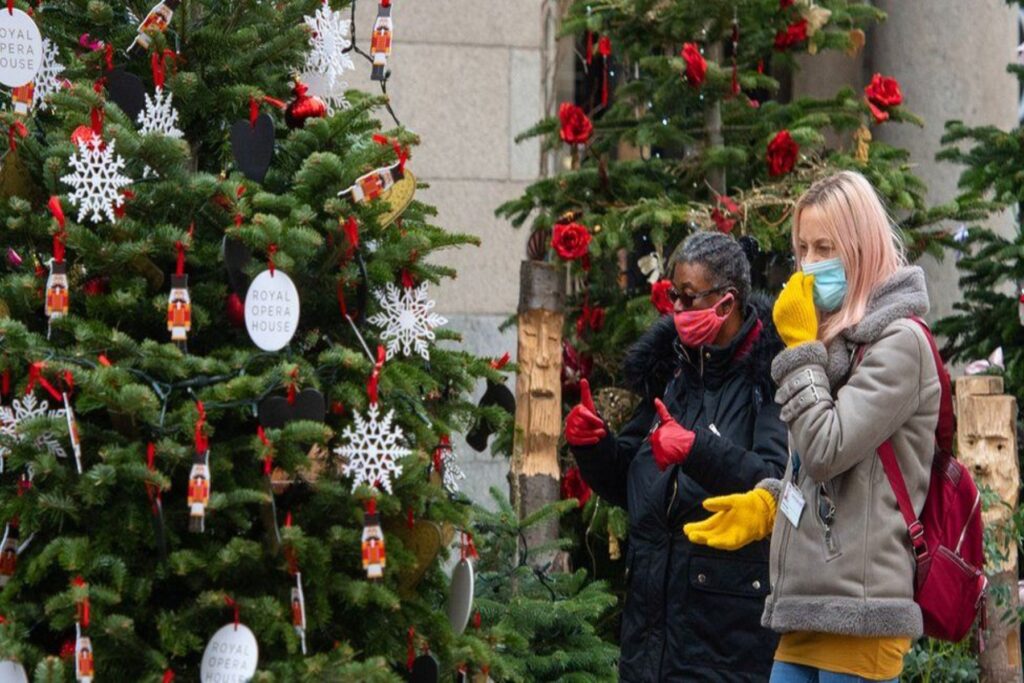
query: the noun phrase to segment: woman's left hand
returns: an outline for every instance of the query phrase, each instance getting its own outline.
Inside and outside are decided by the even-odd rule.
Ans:
[[[797,271],[789,280],[777,299],[773,311],[773,319],[777,331],[788,348],[816,340],[818,332],[818,319],[813,297],[813,275],[806,275],[801,271]]]

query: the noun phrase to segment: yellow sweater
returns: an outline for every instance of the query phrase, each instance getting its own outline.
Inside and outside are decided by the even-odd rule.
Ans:
[[[807,666],[831,672],[858,676],[871,680],[886,680],[898,677],[902,672],[904,655],[910,650],[911,642],[910,638],[890,637],[859,637],[810,632],[793,632],[782,635],[775,656],[776,660],[793,664]]]

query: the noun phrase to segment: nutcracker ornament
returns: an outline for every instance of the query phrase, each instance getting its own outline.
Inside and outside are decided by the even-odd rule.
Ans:
[[[66,422],[68,428],[70,441],[76,464],[76,469],[78,474],[82,474],[82,447],[79,433],[77,420],[70,399],[69,392],[62,392],[62,400],[64,405]]]
[[[393,25],[391,15],[391,0],[380,0],[377,17],[374,24],[371,41],[370,52],[372,60],[371,80],[382,81],[386,79],[387,61],[391,53],[392,43]]]
[[[195,453],[193,464],[190,472],[187,501],[190,513],[189,530],[194,533],[202,533],[205,529],[205,520],[206,508],[209,502],[210,488],[209,457],[209,450]]]
[[[191,328],[191,307],[187,275],[183,274],[174,274],[171,279],[171,288],[168,301],[167,318],[167,327],[171,335],[171,339],[183,352],[187,351],[187,335]]]
[[[33,81],[23,85],[12,89],[11,97],[14,113],[19,116],[28,116],[31,110],[35,95],[35,83]]]
[[[367,203],[378,198],[387,190],[391,188],[404,177],[404,163],[400,161],[394,165],[376,169],[359,177],[352,186],[338,193],[338,197],[345,197],[356,203]]]
[[[76,679],[77,683],[92,683],[94,676],[94,668],[93,653],[91,645],[91,641],[88,636],[80,635],[76,640],[75,656],[76,670]]]
[[[69,310],[69,300],[67,270],[67,264],[62,260],[52,259],[49,264],[49,273],[46,283],[45,306],[45,313],[49,321],[66,316]],[[48,324],[48,339],[50,332]]]
[[[17,565],[18,546],[20,538],[18,521],[14,519],[5,526],[4,534],[2,540],[0,540],[0,588],[4,587],[11,579],[16,571]]]
[[[150,47],[154,35],[165,32],[172,19],[174,12],[180,4],[180,0],[163,0],[151,9],[138,28],[137,36],[125,52],[130,58],[145,53]]]
[[[293,627],[300,640],[301,648],[303,654],[307,653],[306,634],[306,620],[304,598],[301,581],[301,574],[296,574],[296,585],[291,588],[291,611]]]
[[[383,576],[383,570],[386,565],[386,555],[384,539],[376,506],[376,498],[371,498],[367,501],[364,518],[364,525],[362,535],[362,563],[369,580],[380,580]]]

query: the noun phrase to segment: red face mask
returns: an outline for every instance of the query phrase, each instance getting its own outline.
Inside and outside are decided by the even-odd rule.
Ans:
[[[734,301],[733,293],[729,293],[714,306],[706,309],[680,311],[674,313],[674,321],[677,332],[683,344],[688,347],[695,348],[712,343],[717,336],[728,315],[719,315],[718,310],[723,304]]]

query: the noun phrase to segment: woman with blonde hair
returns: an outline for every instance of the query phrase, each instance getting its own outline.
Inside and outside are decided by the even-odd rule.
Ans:
[[[928,333],[914,318],[926,314],[929,304],[922,269],[908,265],[883,206],[869,182],[860,174],[846,171],[818,181],[797,201],[791,236],[799,267],[777,300],[772,317],[787,348],[773,361],[772,375],[779,387],[776,397],[790,431],[790,462],[782,480],[764,480],[750,492],[705,500],[704,507],[715,514],[683,529],[691,541],[730,551],[771,535],[770,589],[761,623],[782,634],[775,656],[771,683],[826,683],[897,680],[912,639],[922,635],[922,614],[914,599],[915,562],[906,527],[876,450],[887,439],[893,446],[915,509],[920,510],[928,490],[940,400],[940,383]]]

